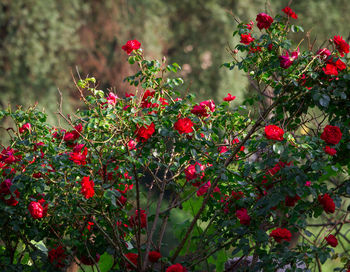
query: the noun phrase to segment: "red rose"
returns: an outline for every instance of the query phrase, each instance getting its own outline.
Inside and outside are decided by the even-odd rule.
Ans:
[[[88,151],[86,147],[84,149],[84,145],[83,144],[79,144],[74,147],[73,152],[69,153],[69,159],[78,165],[86,165],[86,161],[87,151]]]
[[[280,243],[283,240],[290,242],[291,240],[291,236],[292,236],[290,231],[284,228],[277,228],[271,232],[270,237],[272,237],[274,238],[276,242]]]
[[[126,255],[125,253],[125,257],[131,261],[135,266],[137,266],[138,258],[138,254],[132,253],[127,253]],[[133,268],[128,262],[127,264],[127,268],[129,269],[133,269]]]
[[[294,19],[297,19],[298,17],[296,13],[288,6],[283,9],[282,10],[285,14]]]
[[[11,192],[10,188],[12,185],[12,181],[9,179],[5,179],[0,185],[0,199],[2,199],[7,205],[11,206],[15,206],[18,204],[19,192],[17,189],[13,192]],[[11,195],[10,198],[7,198],[8,195]]]
[[[211,100],[207,100],[202,102],[198,105],[194,106],[194,107],[191,111],[191,113],[204,117],[208,117],[210,115],[208,111],[214,112],[215,110],[215,103]]]
[[[97,253],[96,252],[95,258],[90,258],[92,257],[86,256],[84,255],[80,257],[80,262],[85,265],[94,265],[94,264],[99,262],[100,258],[100,255]]]
[[[140,217],[141,221],[140,228],[145,228],[147,225],[147,216],[145,212],[145,210],[140,210]],[[132,227],[136,225],[139,220],[138,210],[136,210],[135,213],[135,215],[130,217],[129,220],[129,222]]]
[[[175,122],[174,127],[180,134],[189,133],[193,132],[193,125],[192,121],[188,118],[187,117],[185,118],[179,119]]]
[[[228,95],[224,98],[222,99],[225,101],[229,101],[227,102],[235,100],[236,96],[232,96],[229,92]]]
[[[155,104],[152,104],[149,100],[154,97],[155,91],[151,92],[150,90],[146,90],[142,98],[141,105],[142,108],[149,108],[153,106]]]
[[[203,179],[204,175],[205,166],[198,162],[195,162],[195,164],[192,164],[188,166],[185,170],[186,180],[188,181],[199,178],[202,179]],[[197,171],[198,169],[198,173]]]
[[[48,258],[50,262],[58,268],[62,268],[66,265],[64,265],[64,261],[66,257],[65,251],[64,250],[62,246],[58,246],[57,248],[51,249],[48,253]]]
[[[285,204],[287,207],[291,207],[296,206],[294,205],[298,202],[297,201],[301,199],[298,195],[293,196],[295,197],[290,197],[288,194],[285,198]]]
[[[338,241],[336,237],[333,235],[331,234],[326,237],[325,238],[325,239],[330,246],[335,247],[338,245]]]
[[[326,67],[323,67],[322,69],[326,75],[332,75],[336,76],[338,75],[338,71],[336,65],[332,63],[327,63]]]
[[[26,131],[30,132],[31,130],[31,124],[29,123],[27,123],[23,125],[19,128],[19,132],[21,133],[28,132]]]
[[[327,145],[324,149],[325,153],[329,154],[329,155],[333,156],[337,153],[336,149],[332,148],[328,146]]]
[[[327,59],[327,57],[331,55],[330,49],[329,51],[327,48],[321,48],[323,49],[319,49],[316,53],[316,54],[321,56],[323,59]]]
[[[34,219],[39,219],[43,217],[44,217],[44,209],[42,205],[38,202],[33,201],[29,204],[28,209],[30,213]]]
[[[265,134],[267,139],[282,141],[283,139],[284,130],[278,127],[278,126],[273,125],[269,125],[265,127]]]
[[[334,36],[333,41],[337,49],[341,56],[344,56],[344,53],[349,53],[349,44],[347,44],[345,40],[343,40],[342,36]]]
[[[130,54],[133,50],[136,50],[140,48],[141,44],[139,41],[135,40],[131,40],[127,41],[125,45],[122,46],[122,48],[129,56]]]
[[[173,265],[172,265],[166,269],[166,272],[187,272],[187,269],[182,266],[182,265],[178,263]]]
[[[158,262],[158,260],[162,257],[160,253],[157,251],[151,251],[150,253],[149,251],[148,257],[150,262],[154,263]]]
[[[245,225],[249,225],[250,223],[251,217],[248,215],[247,210],[248,209],[242,208],[236,211],[236,217],[240,220],[240,224]]]
[[[318,196],[318,200],[323,207],[325,212],[328,213],[334,213],[335,209],[335,204],[332,198],[331,198],[327,193],[322,196],[320,195]]]
[[[145,142],[154,134],[155,130],[155,124],[152,122],[149,126],[145,125],[141,127],[139,127],[136,131],[137,141]]]
[[[203,195],[206,194],[211,185],[211,182],[209,181],[205,183],[200,185],[200,186],[197,191],[197,193],[196,193],[198,197]]]
[[[88,199],[94,196],[95,192],[94,189],[94,184],[93,180],[90,180],[90,177],[83,177],[82,181],[81,182],[81,192],[84,196],[87,200]]]
[[[273,21],[273,18],[270,16],[264,13],[261,13],[256,16],[257,25],[260,30],[264,28],[267,29],[270,27]]]
[[[321,135],[321,139],[325,141],[327,144],[331,144],[335,145],[339,143],[342,137],[342,134],[338,126],[327,125],[324,129],[323,133]]]
[[[249,34],[241,34],[241,40],[240,42],[246,45],[248,45],[255,40],[253,39],[255,38],[251,37],[251,36],[250,32]]]

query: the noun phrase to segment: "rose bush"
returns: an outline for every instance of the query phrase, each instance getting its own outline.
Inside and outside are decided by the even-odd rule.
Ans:
[[[129,63],[138,65],[139,71],[126,79],[135,89],[135,94],[126,94],[120,98],[112,92],[106,93],[98,89],[95,78],[80,79],[76,84],[85,106],[73,115],[59,114],[70,129],[53,127],[46,123],[46,115],[35,108],[0,111],[0,118],[11,118],[15,125],[7,130],[11,137],[10,145],[3,147],[0,156],[0,173],[2,177],[0,188],[0,269],[8,271],[52,271],[63,270],[75,263],[83,270],[85,264],[99,269],[98,264],[105,255],[113,260],[109,271],[198,271],[216,268],[221,271],[227,259],[237,257],[229,269],[234,270],[246,255],[254,256],[250,271],[270,271],[289,265],[294,272],[301,263],[310,270],[314,267],[321,270],[321,264],[338,256],[327,244],[333,247],[346,238],[342,228],[348,221],[348,207],[344,206],[350,193],[349,164],[349,132],[350,80],[347,55],[349,46],[341,37],[336,36],[327,45],[327,49],[302,51],[292,47],[288,34],[303,30],[290,22],[298,17],[290,8],[286,8],[283,15],[271,16],[262,12],[256,18],[258,30],[254,28],[254,23],[240,23],[233,35],[239,35],[243,41],[232,52],[233,62],[223,64],[230,69],[238,68],[248,73],[256,93],[239,107],[230,107],[229,102],[235,99],[230,93],[219,103],[209,100],[194,104],[192,94],[179,98],[182,79],[172,75],[180,69],[179,65],[145,59],[139,41],[128,41],[123,47],[127,54]],[[318,235],[312,232],[312,222],[322,217],[327,217]],[[344,248],[338,271],[346,271],[350,257]],[[177,236],[178,243],[170,247],[165,242],[167,232]],[[177,221],[173,213],[179,210],[185,211],[187,220],[182,223]],[[250,109],[248,105],[261,106]]]

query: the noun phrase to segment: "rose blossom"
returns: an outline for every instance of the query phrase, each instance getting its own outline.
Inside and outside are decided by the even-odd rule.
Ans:
[[[249,225],[250,223],[251,218],[248,214],[247,209],[243,208],[242,208],[236,211],[236,217],[240,220],[240,224],[245,225]]]
[[[273,21],[273,18],[267,14],[263,13],[261,13],[256,16],[257,25],[260,30],[264,28],[267,29],[270,27]]]
[[[296,206],[294,205],[298,202],[297,201],[301,199],[298,195],[296,195],[293,197],[292,197],[288,195],[285,198],[285,204],[287,207],[291,207]]]
[[[39,219],[43,217],[44,217],[44,209],[42,205],[38,202],[33,201],[29,204],[28,209],[31,215],[34,219]]]
[[[265,134],[267,139],[275,140],[280,141],[282,141],[283,140],[284,130],[279,127],[275,125],[269,125],[265,127]]]
[[[198,178],[202,179],[204,176],[204,174],[205,166],[198,162],[195,162],[195,164],[192,164],[187,167],[184,172],[185,172],[186,180],[189,181]],[[197,173],[197,168],[200,171],[198,172]]]
[[[180,134],[189,133],[193,132],[193,125],[192,121],[188,118],[187,117],[185,118],[179,119],[175,122],[174,127],[179,133]]]
[[[21,134],[28,131],[29,133],[31,130],[31,125],[30,123],[26,123],[22,125],[19,129],[19,131]]]
[[[51,249],[48,253],[48,258],[50,262],[50,263],[54,264],[56,268],[62,268],[65,266],[64,261],[66,257],[66,255],[63,247],[61,246],[59,246],[56,248]]]
[[[287,6],[283,9],[281,10],[289,17],[290,17],[294,19],[297,19],[298,17],[296,13],[288,6]]]
[[[279,243],[283,241],[282,240],[289,242],[291,241],[291,233],[288,229],[282,228],[277,228],[271,232],[270,237],[272,237],[276,240],[275,241]]]
[[[342,137],[342,134],[338,126],[326,125],[322,134],[321,135],[321,139],[325,141],[327,144],[331,144],[335,145],[339,143]]]
[[[145,210],[140,210],[140,217],[141,221],[140,228],[145,228],[147,225],[147,216],[145,212]],[[132,227],[136,225],[136,224],[139,220],[139,214],[138,210],[135,210],[135,215],[130,217],[129,220],[129,222]]]
[[[150,253],[149,251],[148,257],[150,262],[154,263],[158,262],[158,260],[162,257],[160,253],[161,252],[155,251],[151,251]]]
[[[327,193],[322,196],[320,195],[318,196],[318,200],[323,207],[325,212],[328,213],[334,213],[335,209],[335,204],[332,198],[331,198]]]
[[[329,155],[333,156],[337,153],[336,149],[332,148],[328,146],[327,145],[324,149],[325,153],[329,154]]]
[[[235,100],[236,96],[232,96],[229,92],[228,95],[224,98],[223,99],[224,101],[228,101],[229,102]]]
[[[191,113],[204,117],[208,117],[210,114],[208,111],[214,112],[215,110],[215,103],[211,100],[205,100],[207,101],[202,101],[199,105],[195,105],[193,109],[192,108]]]
[[[139,41],[135,40],[130,40],[128,41],[127,41],[125,45],[122,46],[122,48],[129,56],[133,50],[136,50],[140,48],[141,44]]]
[[[207,183],[200,185],[200,186],[197,191],[197,195],[198,197],[204,195],[206,192],[207,194],[207,192],[211,185],[211,183],[209,180]]]
[[[284,69],[285,69],[289,68],[298,57],[299,55],[299,47],[298,50],[293,52],[289,55],[288,50],[285,55],[279,56],[280,63],[280,67]]]
[[[347,44],[345,40],[343,40],[342,36],[334,36],[333,41],[338,51],[343,58],[344,54],[345,53],[349,53],[349,44]]]
[[[240,42],[246,45],[248,45],[255,40],[253,39],[255,38],[251,37],[251,36],[250,32],[249,34],[241,34],[241,38]]]
[[[90,180],[90,177],[83,177],[82,181],[81,182],[81,192],[84,196],[87,200],[88,199],[94,196],[95,192],[94,189],[94,184],[93,180]]]
[[[325,239],[330,246],[335,247],[338,245],[338,241],[336,237],[334,235],[330,234],[326,237],[325,238]]]
[[[136,131],[135,131],[137,138],[138,141],[145,142],[154,134],[155,130],[155,124],[152,122],[149,126],[145,125],[141,127],[138,127]]]
[[[180,264],[178,263],[173,265],[172,265],[166,269],[166,272],[187,272],[187,269]]]
[[[125,253],[125,257],[131,261],[135,266],[137,266],[138,258],[138,254],[132,253],[131,252],[126,254]],[[129,269],[133,269],[133,268],[129,263],[125,263],[127,264],[127,268]]]

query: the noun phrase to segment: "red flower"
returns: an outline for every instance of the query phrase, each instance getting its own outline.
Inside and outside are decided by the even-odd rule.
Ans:
[[[100,256],[97,252],[94,259],[88,256],[83,255],[83,256],[80,257],[80,262],[85,265],[94,265],[94,264],[99,262],[100,258]]]
[[[264,28],[267,29],[270,27],[273,21],[273,18],[270,16],[264,13],[261,13],[256,16],[257,25],[260,30]]]
[[[189,133],[193,132],[193,125],[192,120],[186,117],[186,118],[179,119],[175,122],[174,127],[180,134]]]
[[[203,195],[207,192],[211,185],[211,183],[209,180],[208,182],[201,185],[200,186],[197,191],[197,195],[198,197]]]
[[[127,253],[126,255],[125,253],[125,257],[131,261],[135,266],[137,266],[138,258],[138,254],[132,253]],[[133,268],[128,262],[127,264],[127,268],[129,269],[133,269]]]
[[[288,194],[285,198],[285,204],[287,207],[291,207],[296,206],[294,205],[298,202],[297,201],[301,199],[298,195],[293,196],[295,197],[290,197]]]
[[[347,44],[345,40],[343,40],[342,36],[334,36],[333,41],[337,49],[341,56],[344,56],[344,53],[349,53],[349,44]]]
[[[328,146],[327,145],[324,149],[325,153],[329,154],[329,155],[333,156],[337,153],[336,149],[332,148]]]
[[[327,63],[326,67],[323,67],[322,69],[326,75],[332,75],[337,76],[338,74],[337,66],[335,64],[331,63]]]
[[[322,196],[320,195],[318,196],[318,200],[323,207],[325,212],[328,213],[334,213],[335,209],[335,204],[332,198],[331,198],[327,193]]]
[[[160,253],[157,251],[151,251],[150,253],[149,251],[148,257],[150,262],[154,263],[158,262],[158,260],[162,257]]]
[[[212,100],[202,101],[199,105],[194,106],[194,107],[191,111],[191,113],[204,117],[208,117],[209,115],[209,114],[208,110],[212,112],[216,111],[215,110],[215,104]]]
[[[241,34],[241,38],[240,42],[246,45],[248,45],[255,40],[253,39],[255,38],[251,37],[251,36],[250,32],[249,34]]]
[[[329,51],[327,48],[321,48],[323,49],[319,49],[316,53],[318,55],[319,55],[324,59],[325,59],[329,56],[331,55],[330,49]]]
[[[30,123],[26,123],[20,127],[19,130],[20,133],[23,133],[28,131],[29,133],[31,130],[31,125]]]
[[[64,261],[66,257],[65,251],[64,250],[62,246],[58,246],[57,248],[51,249],[48,253],[48,258],[50,262],[51,263],[55,265],[55,267],[59,268],[63,268],[65,265],[64,266]]]
[[[13,192],[11,192],[10,188],[12,185],[12,181],[9,179],[5,179],[0,185],[0,199],[2,199],[7,205],[12,206],[16,206],[18,203],[17,199],[19,198],[19,193],[17,189]],[[7,198],[8,195],[11,195],[10,198]]]
[[[145,210],[140,210],[140,217],[141,221],[140,228],[145,228],[147,225],[147,216],[145,212]],[[138,211],[137,209],[135,212],[135,215],[130,217],[129,220],[129,222],[132,227],[136,225],[138,221],[139,218]]]
[[[34,219],[39,219],[44,217],[44,207],[38,202],[33,201],[29,204],[28,209],[31,215]]]
[[[10,147],[9,146],[6,150],[5,147],[0,154],[0,162],[3,162],[7,164],[11,164],[19,161],[23,158],[22,157],[21,155],[17,155],[15,154],[19,151],[13,149]]]
[[[82,124],[79,124],[73,128],[75,129],[71,131],[65,133],[64,137],[64,141],[71,142],[69,141],[74,141],[80,137],[80,135],[79,133],[83,132],[82,131]]]
[[[137,142],[132,139],[130,139],[127,145],[128,145],[128,149],[131,150],[135,150],[137,145]]]
[[[223,99],[224,101],[228,101],[229,102],[235,100],[236,96],[232,96],[229,92],[228,95],[224,98]]]
[[[79,144],[74,147],[73,152],[69,153],[69,159],[78,165],[85,165],[86,163],[86,159],[87,151],[88,151],[86,147],[84,149],[83,148],[84,146],[83,144]],[[81,153],[82,150],[83,149],[83,153],[82,151]]]
[[[172,265],[166,269],[166,272],[187,272],[187,269],[182,266],[182,265],[178,263],[173,265]]]
[[[252,21],[250,21],[250,23],[245,25],[247,29],[252,30],[253,26],[254,26],[254,22]]]
[[[247,209],[243,208],[242,208],[236,211],[236,217],[240,220],[240,224],[245,225],[249,225],[250,223],[251,218],[248,214]]]
[[[154,134],[155,130],[155,124],[152,122],[149,126],[145,125],[141,127],[139,127],[136,131],[137,141],[145,142]]]
[[[195,162],[195,164],[192,164],[188,166],[185,170],[185,172],[186,180],[188,181],[199,178],[202,179],[203,179],[204,175],[205,166],[198,162]]]
[[[284,130],[279,127],[275,125],[269,125],[265,127],[265,134],[267,139],[275,140],[280,141],[282,141],[283,140]]]
[[[331,144],[335,145],[339,143],[342,137],[342,134],[338,126],[327,125],[324,129],[323,133],[321,135],[321,139],[325,141],[327,144]]]
[[[130,40],[128,41],[127,41],[125,45],[122,46],[122,48],[129,56],[133,50],[136,50],[140,48],[141,44],[139,41],[135,40]]]
[[[272,237],[274,238],[276,242],[280,243],[283,240],[290,242],[291,240],[291,233],[288,229],[282,228],[277,228],[271,232],[270,237]]]
[[[279,56],[280,63],[280,67],[284,69],[285,69],[289,68],[298,57],[299,55],[299,47],[298,50],[290,53],[290,56],[288,52],[287,51],[285,55]]]
[[[83,177],[83,178],[81,182],[82,189],[81,187],[81,192],[84,196],[87,200],[88,199],[94,196],[95,193],[94,188],[94,184],[93,180],[90,180],[90,177]]]
[[[296,13],[288,6],[283,9],[282,10],[285,14],[294,19],[297,19],[298,17]]]
[[[330,246],[335,247],[338,245],[338,241],[336,237],[334,235],[330,234],[326,237],[325,238],[325,239]]]
[[[152,105],[156,105],[148,101],[150,100],[150,99],[154,97],[155,91],[151,92],[150,90],[146,90],[142,98],[141,105],[142,108],[149,108],[154,106]],[[155,104],[157,105],[159,104]]]

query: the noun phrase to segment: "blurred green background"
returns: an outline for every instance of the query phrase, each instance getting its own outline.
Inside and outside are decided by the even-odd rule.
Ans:
[[[140,41],[148,58],[161,58],[164,54],[170,62],[176,62],[183,67],[181,74],[186,82],[182,89],[196,94],[198,100],[211,98],[215,100],[229,92],[237,96],[236,103],[241,103],[248,92],[249,88],[246,76],[236,70],[230,71],[225,68],[220,68],[221,63],[232,61],[226,47],[233,48],[239,41],[231,38],[236,25],[231,13],[246,22],[255,21],[256,15],[261,12],[266,12],[272,16],[278,13],[287,5],[289,1],[272,0],[268,3],[264,0],[80,0],[1,0],[0,5],[0,107],[22,105],[26,107],[38,102],[40,110],[44,108],[49,115],[49,122],[55,124],[57,119],[55,114],[59,97],[58,88],[63,93],[65,112],[68,113],[79,106],[80,102],[73,83],[72,75],[77,76],[77,70],[82,77],[93,76],[98,80],[100,89],[110,89],[122,96],[127,91],[134,91],[122,80],[135,69],[127,63],[127,56],[121,47],[128,39],[136,39]],[[349,41],[350,0],[294,0],[291,5],[300,18],[292,23],[303,25],[305,32],[310,32],[311,41],[315,40],[315,52],[323,42],[335,35],[341,35]],[[181,223],[188,215],[179,213],[175,215]],[[296,45],[303,36],[298,35],[295,41]],[[326,271],[331,271],[331,267],[326,267]],[[108,260],[104,263],[108,268]],[[305,41],[302,46],[308,46]]]

